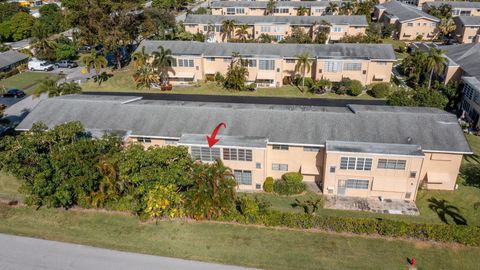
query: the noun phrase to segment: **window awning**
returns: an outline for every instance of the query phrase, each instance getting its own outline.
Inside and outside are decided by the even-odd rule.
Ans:
[[[430,184],[439,184],[443,183],[451,181],[450,180],[450,176],[448,173],[440,172],[429,172],[431,171],[427,172],[427,183]]]
[[[311,175],[318,175],[320,174],[320,170],[317,166],[308,164],[310,165],[302,165],[301,168],[301,172],[302,174]]]

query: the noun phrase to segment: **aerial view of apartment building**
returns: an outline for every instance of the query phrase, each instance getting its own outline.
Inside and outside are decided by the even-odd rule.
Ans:
[[[269,44],[247,43],[219,43],[172,41],[160,41],[148,40],[142,42],[139,47],[140,51],[144,46],[146,53],[152,53],[158,50],[159,46],[171,50],[173,56],[176,60],[169,72],[172,84],[182,84],[195,81],[201,81],[214,77],[217,72],[225,74],[231,62],[233,53],[240,53],[248,63],[248,82],[254,82],[258,85],[265,87],[279,87],[284,85],[284,81],[288,81],[294,78],[296,74],[295,70],[296,60],[300,54],[307,54],[313,59],[312,68],[307,76],[316,79],[324,78],[333,81],[341,81],[343,77],[358,80],[363,84],[367,85],[373,82],[386,82],[390,80],[392,66],[395,61],[395,55],[391,45],[381,44],[324,44],[320,45],[302,44]]]
[[[300,29],[311,36],[313,40],[323,28],[328,27],[328,34],[327,43],[335,42],[346,36],[351,36],[364,35],[368,26],[368,23],[365,16],[339,16],[335,15],[315,16],[244,16],[205,15],[187,15],[184,23],[186,31],[193,33],[211,34],[208,38],[210,42],[227,42],[227,34],[223,29],[221,24],[225,21],[234,21],[237,26],[247,25],[248,38],[258,39],[262,34],[270,35],[277,41],[281,41],[287,36],[291,35],[294,29]]]

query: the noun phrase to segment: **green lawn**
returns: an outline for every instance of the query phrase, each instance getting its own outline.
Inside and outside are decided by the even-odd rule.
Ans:
[[[9,88],[17,88],[24,91],[28,93],[32,93],[37,85],[44,79],[51,78],[56,80],[60,78],[58,74],[47,72],[35,72],[28,71],[21,73],[5,79],[0,80],[0,85]]]
[[[176,87],[171,91],[165,91],[163,92],[158,89],[137,89],[132,78],[132,71],[122,71],[118,72],[115,72],[113,76],[99,86],[96,82],[90,81],[82,85],[83,92],[94,91],[119,92],[132,92],[174,94],[196,94],[219,95],[257,96],[269,96],[292,97],[319,98],[348,99],[376,99],[364,93],[357,97],[354,97],[346,95],[338,95],[333,93],[329,93],[322,95],[317,95],[309,93],[302,93],[299,88],[292,86],[286,86],[275,88],[260,88],[253,92],[241,92],[229,91],[219,86],[215,83],[201,83],[197,86],[186,86]]]
[[[19,186],[20,188],[20,183],[15,177],[11,176],[8,175],[1,171],[0,172],[0,199],[6,200],[21,199],[22,197],[18,192]]]
[[[478,269],[479,248],[462,247],[443,245],[435,245],[425,242],[419,242],[350,236],[311,232],[241,226],[237,225],[166,221],[158,224],[141,224],[136,217],[127,215],[99,212],[63,210],[59,209],[41,209],[37,211],[29,207],[11,208],[0,205],[0,232],[82,244],[121,250],[197,260],[272,269],[407,269],[406,257],[415,257],[419,269]]]

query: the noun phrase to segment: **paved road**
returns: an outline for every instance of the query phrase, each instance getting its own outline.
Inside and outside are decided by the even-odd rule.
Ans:
[[[349,104],[370,105],[384,105],[387,103],[383,100],[370,100],[348,99],[332,99],[310,98],[277,97],[264,97],[242,96],[203,95],[181,94],[146,93],[105,92],[84,92],[84,94],[103,95],[128,96],[140,96],[145,99],[152,100],[166,100],[189,101],[211,102],[230,103],[266,104],[287,105],[319,106],[338,107],[344,107]]]
[[[135,269],[150,270],[174,270],[178,269],[199,270],[226,270],[247,269],[239,267],[177,259],[116,251],[85,246],[65,243],[23,237],[0,234],[0,269],[19,270],[57,269],[84,270],[100,269],[105,270],[131,270]]]
[[[203,1],[205,2],[200,2],[195,4],[190,10],[193,12],[197,10],[201,7],[205,7],[205,8],[209,6],[209,1]],[[176,17],[176,22],[185,21],[187,12],[180,12]]]

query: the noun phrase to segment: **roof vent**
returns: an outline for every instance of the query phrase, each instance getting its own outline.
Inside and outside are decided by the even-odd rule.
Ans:
[[[411,144],[410,143],[412,142],[412,138],[411,137],[407,137],[407,143]]]

